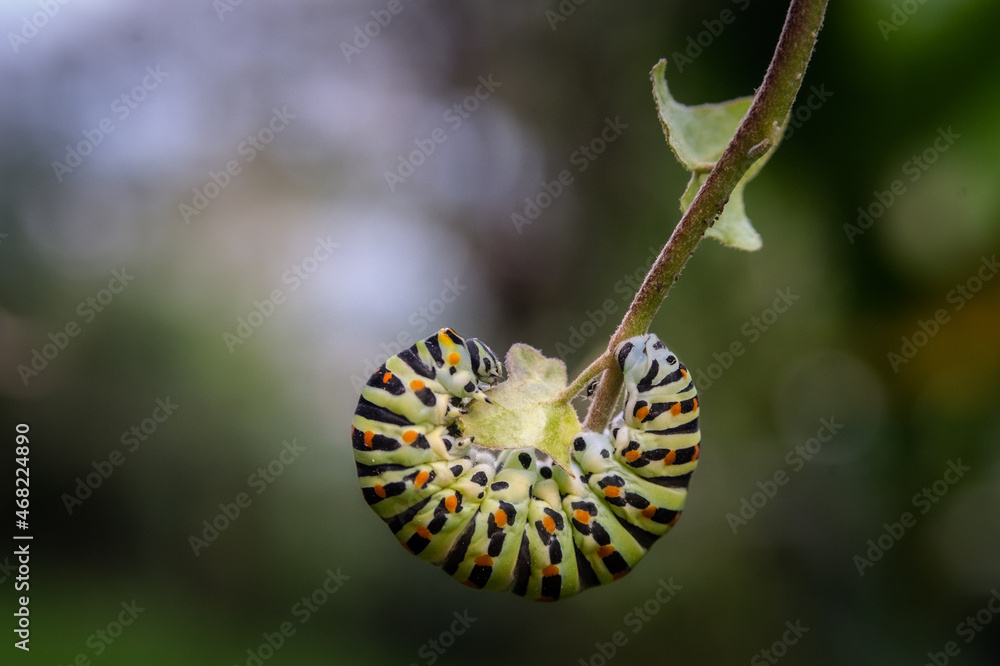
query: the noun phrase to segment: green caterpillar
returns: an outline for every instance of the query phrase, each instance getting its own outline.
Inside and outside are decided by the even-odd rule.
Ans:
[[[498,382],[503,368],[494,353],[476,338],[465,340],[447,327],[386,361],[370,378],[361,395],[353,421],[351,436],[363,497],[409,551],[438,566],[459,581],[478,589],[507,590],[535,600],[553,601],[627,575],[656,540],[675,524],[685,503],[689,480],[701,451],[696,388],[686,367],[652,334],[632,338],[617,346],[616,357],[625,379],[626,407],[607,433],[583,431],[573,440],[571,470],[565,470],[534,448],[495,450],[478,446],[462,435],[457,420],[470,400],[489,400],[484,390]]]

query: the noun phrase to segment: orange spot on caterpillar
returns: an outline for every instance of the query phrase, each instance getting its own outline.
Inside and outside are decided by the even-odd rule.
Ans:
[[[675,463],[676,455],[676,451],[671,450],[663,459],[663,464],[666,466],[672,465]]]
[[[507,525],[507,513],[502,509],[498,509],[494,514],[495,523],[499,527],[503,527]]]
[[[696,397],[692,399],[693,403],[693,406],[692,411],[694,411],[698,410],[698,398]]]
[[[410,384],[410,388],[415,391],[418,391],[424,388],[425,386],[424,382],[417,380],[413,380]]]
[[[416,476],[414,480],[415,485],[422,488],[424,487],[430,478],[430,474],[425,470],[419,472]]]
[[[613,580],[617,580],[623,577],[629,573],[630,569],[627,569],[614,574],[613,574],[612,578]]]
[[[391,372],[386,372],[383,377],[383,383],[387,383],[390,382],[393,376]]]
[[[553,533],[556,528],[556,524],[554,520],[549,516],[545,516],[542,522],[544,527],[549,533]]]
[[[669,412],[674,416],[680,415],[682,411],[682,407],[680,402],[678,402],[673,404]]]
[[[640,421],[644,420],[649,413],[650,410],[648,406],[644,406],[635,411],[635,417]]]
[[[590,520],[590,515],[588,512],[581,509],[575,510],[574,516],[577,522],[584,524],[588,524]]]
[[[621,493],[621,488],[617,486],[613,486],[609,485],[604,488],[604,493],[606,497],[619,497]]]
[[[458,499],[456,495],[453,495],[446,498],[444,502],[445,507],[449,512],[454,513],[457,507],[458,503]]]
[[[483,555],[478,557],[474,560],[475,564],[480,566],[491,567],[493,566],[493,558],[488,555]]]
[[[429,540],[434,536],[425,526],[420,526],[415,529],[415,533],[421,537],[425,539]]]
[[[406,444],[411,444],[417,439],[418,435],[416,431],[411,430],[406,432],[402,435],[402,439]]]
[[[364,433],[364,443],[367,448],[372,448],[372,441],[375,433],[369,430]]]
[[[696,444],[694,447],[694,452],[692,456],[691,460],[694,461],[698,459],[700,455],[700,444]]]
[[[452,365],[457,365],[460,361],[461,358],[458,352],[452,352],[448,357],[448,362]]]
[[[633,462],[640,458],[641,455],[638,450],[632,450],[625,453],[624,457],[627,462]]]
[[[383,485],[374,485],[373,489],[376,495],[377,495],[381,498],[386,498],[386,492]]]
[[[678,520],[680,516],[680,512],[678,511],[675,515],[673,519],[668,523],[668,526],[673,526]]]
[[[654,505],[650,505],[641,511],[642,516],[648,518],[652,518],[655,514],[657,509]]]
[[[603,559],[604,558],[615,552],[615,548],[610,545],[606,545],[598,548],[596,552],[599,557]]]
[[[543,577],[548,577],[558,575],[560,572],[558,565],[548,565],[542,569],[542,573]]]
[[[680,371],[683,377],[687,377],[688,375],[688,373],[686,369],[684,368],[680,368]]]

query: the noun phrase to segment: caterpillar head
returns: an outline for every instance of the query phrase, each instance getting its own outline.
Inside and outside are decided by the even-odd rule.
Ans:
[[[465,345],[469,353],[473,372],[479,381],[492,385],[498,382],[502,373],[502,366],[494,352],[482,342],[475,338],[465,340]]]
[[[626,386],[634,391],[640,384],[654,384],[657,379],[672,375],[682,367],[678,358],[659,339],[654,333],[627,339],[616,348],[616,359],[624,375]]]

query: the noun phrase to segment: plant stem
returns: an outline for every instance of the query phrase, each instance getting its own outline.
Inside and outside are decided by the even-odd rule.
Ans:
[[[613,366],[611,356],[605,353],[588,366],[567,388],[560,392],[556,399],[558,402],[569,402],[586,387],[590,380]]]
[[[827,0],[792,0],[770,65],[752,103],[730,143],[722,154],[650,270],[609,344],[607,351],[588,370],[600,362],[610,364],[615,348],[625,339],[642,334],[646,331],[668,292],[699,243],[721,213],[730,194],[753,163],[778,143],[813,51],[826,9]],[[606,372],[596,392],[584,424],[585,429],[604,431],[618,402],[622,384],[621,372]]]

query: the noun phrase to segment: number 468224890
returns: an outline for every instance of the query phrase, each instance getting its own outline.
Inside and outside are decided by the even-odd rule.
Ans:
[[[18,509],[16,516],[21,521],[27,522],[29,502],[29,440],[28,435],[29,427],[25,424],[18,424],[16,428],[17,434],[15,440],[16,444],[15,451],[15,461],[17,465],[15,472],[15,503]],[[24,528],[28,527],[25,523]]]

